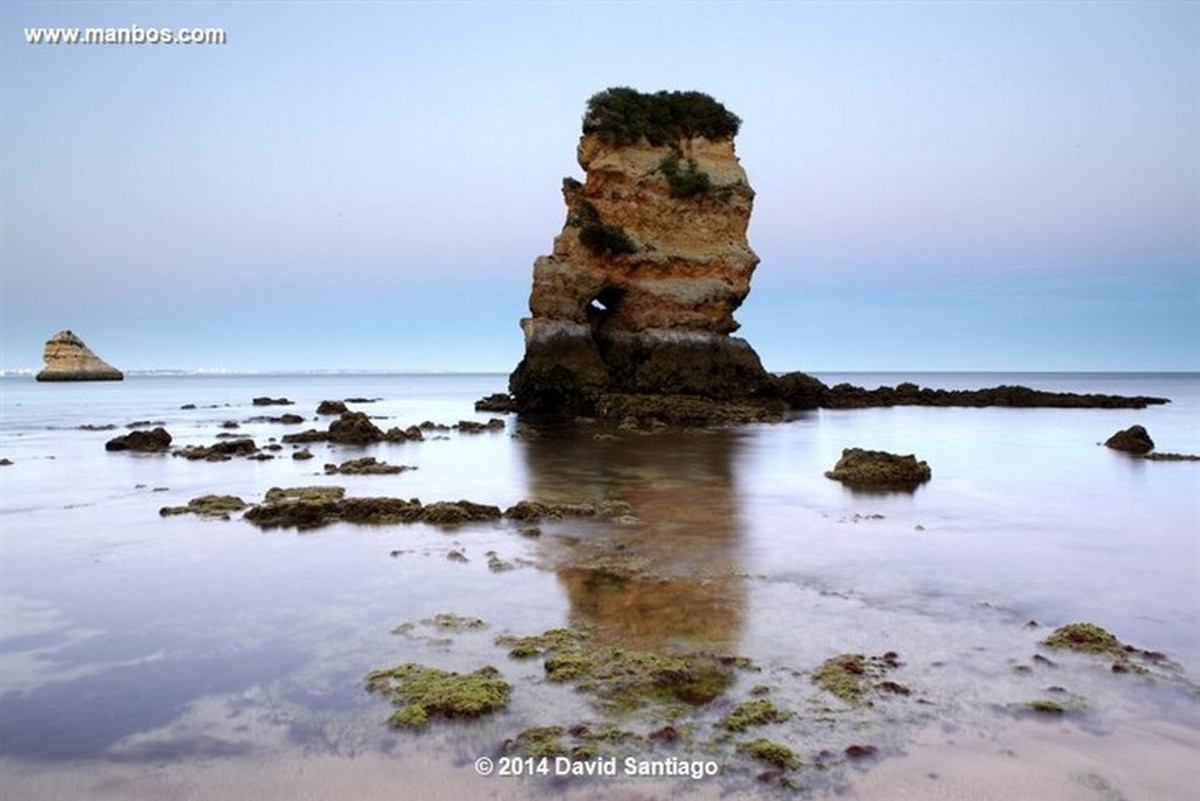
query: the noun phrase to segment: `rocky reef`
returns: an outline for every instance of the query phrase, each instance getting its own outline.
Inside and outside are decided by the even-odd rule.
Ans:
[[[651,95],[620,87],[599,93],[590,99],[576,156],[586,180],[564,179],[563,192],[568,217],[550,252],[536,259],[529,305],[531,316],[520,321],[525,337],[525,356],[509,380],[517,410],[594,414],[601,399],[608,394],[698,396],[734,402],[766,395],[772,381],[749,343],[729,335],[739,327],[732,314],[749,294],[751,276],[759,260],[745,238],[754,196],[732,142],[741,121],[712,98],[697,92],[661,92]]]
[[[125,377],[122,372],[95,355],[79,337],[69,330],[61,330],[46,341],[43,355],[44,367],[36,376],[36,381],[88,381],[121,380]]]

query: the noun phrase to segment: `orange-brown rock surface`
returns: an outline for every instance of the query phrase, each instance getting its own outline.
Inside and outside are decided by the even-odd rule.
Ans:
[[[69,330],[63,330],[58,332],[46,342],[43,355],[44,369],[37,374],[36,381],[82,381],[123,380],[123,373],[94,354],[79,337]]]
[[[527,352],[509,382],[519,410],[593,412],[600,397],[607,394],[662,395],[697,395],[721,401],[756,397],[770,381],[749,343],[729,335],[739,327],[732,315],[749,293],[751,276],[759,260],[745,238],[755,195],[734,150],[733,136],[739,121],[710,98],[693,92],[641,95],[630,90],[610,90],[592,99],[576,155],[586,180],[564,179],[563,191],[568,217],[549,254],[536,259],[529,303],[531,316],[521,321]],[[606,113],[621,115],[622,135],[614,135],[596,100],[623,91],[636,107]],[[696,107],[729,123],[715,132],[683,117]]]

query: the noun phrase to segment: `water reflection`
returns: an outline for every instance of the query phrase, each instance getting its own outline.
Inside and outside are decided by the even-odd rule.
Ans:
[[[546,501],[624,501],[631,505],[634,520],[617,519],[615,525],[563,529],[570,536],[545,538],[541,555],[552,563],[568,598],[574,623],[593,626],[599,639],[644,650],[699,649],[725,653],[736,652],[744,622],[746,592],[740,554],[744,535],[734,477],[741,441],[736,432],[696,433],[666,431],[653,434],[610,432],[584,426],[522,424],[526,439],[523,449],[530,481],[529,496]]]

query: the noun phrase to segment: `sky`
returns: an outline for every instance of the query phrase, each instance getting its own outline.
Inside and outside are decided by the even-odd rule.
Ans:
[[[607,87],[706,91],[744,120],[735,148],[757,194],[748,238],[761,261],[737,320],[770,371],[1200,370],[1200,2],[990,3],[398,3],[394,2],[0,3],[0,369],[39,369],[44,340],[69,327],[105,359],[122,369],[510,371],[519,360],[534,258],[549,251],[565,220],[561,178],[584,176],[574,157],[586,100]],[[27,27],[133,27],[220,27],[223,45],[29,45]]]

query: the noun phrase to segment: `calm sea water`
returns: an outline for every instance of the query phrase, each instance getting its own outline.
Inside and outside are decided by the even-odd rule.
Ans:
[[[702,729],[759,683],[798,715],[769,732],[810,762],[860,741],[877,746],[878,759],[799,775],[807,788],[869,798],[873,781],[910,763],[952,774],[947,743],[969,737],[1039,744],[1059,762],[1035,769],[1090,798],[1186,797],[1200,782],[1193,758],[1200,739],[1200,596],[1200,463],[1140,461],[1097,445],[1134,422],[1146,426],[1161,451],[1200,453],[1200,376],[1193,374],[820,375],[872,387],[906,380],[953,389],[1019,383],[1050,390],[1167,396],[1172,404],[1141,410],[957,409],[909,407],[804,413],[789,422],[720,432],[610,433],[587,424],[534,427],[508,416],[504,432],[431,436],[423,442],[369,447],[311,446],[317,458],[219,462],[105,452],[104,443],[137,420],[166,426],[178,446],[213,443],[228,420],[260,444],[309,426],[246,422],[254,416],[295,412],[311,419],[320,400],[360,397],[375,401],[349,405],[379,417],[381,426],[487,419],[471,403],[505,387],[500,375],[135,376],[116,384],[38,384],[28,378],[0,378],[0,485],[0,797],[216,798],[295,797],[304,760],[325,760],[306,785],[312,797],[455,797],[618,792],[617,785],[527,782],[480,784],[470,765],[526,726],[597,718],[586,696],[542,680],[540,664],[509,660],[494,638],[584,622],[632,648],[696,647],[749,656],[759,669],[694,721]],[[159,516],[158,508],[212,492],[259,500],[268,488],[339,483],[351,494],[508,504],[521,500],[627,500],[637,522],[561,521],[531,539],[508,522],[460,527],[336,525],[310,533],[262,532],[245,522]],[[366,672],[407,660],[461,671],[496,663],[516,687],[509,711],[483,721],[442,726],[419,736],[387,729],[388,704],[362,690]],[[825,712],[808,674],[838,652],[898,652],[912,695],[839,717]],[[1138,647],[1164,652],[1179,668],[1176,680],[1112,674],[1085,658],[1044,669],[1033,658],[1050,627],[1086,619]],[[822,475],[850,445],[913,454],[931,464],[934,479],[910,495],[853,493]],[[596,588],[569,569],[573,552],[614,546],[651,564],[655,580]],[[1013,711],[1052,688],[1083,700],[1084,712],[1061,721],[1033,723]],[[323,476],[321,466],[364,455],[418,468],[393,476]],[[712,753],[728,767],[706,789],[734,795],[772,792],[725,753]],[[483,618],[485,630],[447,633],[425,622],[442,611]],[[292,407],[253,407],[252,397],[288,397]],[[489,570],[489,552],[514,569]]]

